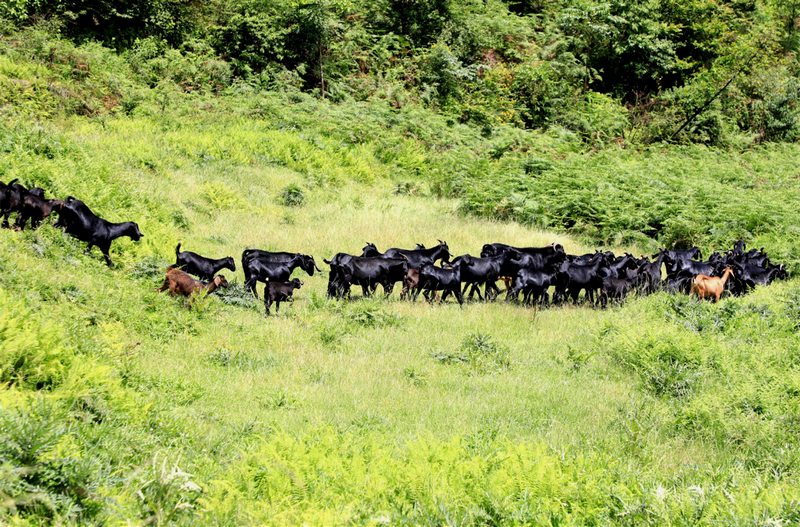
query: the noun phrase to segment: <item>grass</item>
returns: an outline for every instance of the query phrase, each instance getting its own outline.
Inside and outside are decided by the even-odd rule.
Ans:
[[[241,290],[241,271],[226,274],[236,282],[228,293],[192,305],[155,292],[178,241],[187,249],[214,256],[237,255],[246,247],[299,250],[321,259],[340,251],[358,252],[367,240],[383,248],[445,239],[455,253],[476,252],[489,240],[534,246],[557,241],[573,254],[595,249],[591,240],[463,213],[464,200],[433,191],[441,181],[414,174],[410,152],[389,160],[386,147],[336,140],[336,108],[323,104],[318,124],[286,126],[287,114],[251,116],[251,104],[232,97],[190,99],[161,114],[144,102],[130,115],[49,117],[0,128],[2,178],[39,183],[54,195],[75,194],[111,220],[136,219],[146,237],[140,242],[114,242],[115,269],[108,270],[97,252],[83,256],[81,245],[47,225],[35,232],[0,232],[0,518],[10,524],[365,524],[757,525],[798,522],[798,482],[798,283],[794,280],[711,306],[661,294],[603,311],[576,306],[536,311],[502,303],[434,306],[391,299],[326,300],[324,274],[306,278],[295,302],[269,318]],[[286,205],[286,188],[301,189],[303,202]],[[311,102],[297,101],[298,122],[305,118]],[[759,200],[760,188],[741,191],[748,200]],[[614,250],[640,252],[644,247],[631,244]]]

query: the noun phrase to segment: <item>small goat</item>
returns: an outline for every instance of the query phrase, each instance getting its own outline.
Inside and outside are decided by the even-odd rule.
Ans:
[[[63,207],[64,202],[60,200],[49,199],[44,199],[32,193],[28,193],[23,198],[15,224],[16,229],[24,230],[27,222],[30,218],[30,226],[32,230],[38,228],[42,221],[49,217],[52,212],[58,208]]]
[[[288,282],[269,282],[265,285],[264,296],[266,315],[269,316],[272,303],[276,304],[276,314],[279,310],[280,303],[283,301],[293,302],[293,293],[295,289],[299,289],[304,283],[296,278]]]
[[[169,289],[171,295],[180,295],[190,297],[204,291],[211,293],[220,287],[227,287],[228,283],[224,276],[220,275],[215,276],[212,281],[207,284],[195,279],[185,272],[179,269],[173,267],[169,267],[166,272],[165,280],[158,291],[162,292]]]
[[[700,274],[695,276],[692,282],[690,292],[690,296],[695,295],[701,300],[713,296],[715,302],[718,302],[723,291],[725,284],[730,276],[733,275],[733,269],[730,267],[725,267],[722,277],[714,277]]]

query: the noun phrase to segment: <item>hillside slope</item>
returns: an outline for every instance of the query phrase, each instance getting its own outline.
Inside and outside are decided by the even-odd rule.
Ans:
[[[552,165],[579,153],[569,139],[531,133],[484,138],[474,129],[448,124],[425,112],[393,114],[367,105],[338,106],[283,94],[178,95],[132,85],[142,98],[127,111],[80,115],[58,109],[65,99],[103,100],[107,79],[93,88],[80,79],[66,91],[58,89],[60,69],[12,57],[1,64],[6,83],[24,76],[32,84],[4,102],[0,141],[0,177],[43,186],[53,196],[80,196],[105,218],[137,221],[145,235],[141,242],[114,242],[114,270],[49,224],[34,232],[0,231],[0,515],[10,524],[382,524],[745,525],[798,522],[800,365],[797,359],[800,289],[794,280],[712,306],[662,294],[603,311],[573,306],[535,312],[505,303],[433,306],[382,298],[341,303],[325,299],[325,274],[306,277],[296,301],[271,318],[241,289],[241,270],[227,274],[235,285],[190,307],[156,291],[177,242],[204,254],[235,256],[247,246],[305,251],[321,260],[339,250],[356,252],[369,240],[382,248],[445,239],[455,253],[476,252],[489,240],[535,245],[558,241],[573,253],[592,250],[594,241],[465,214],[458,178],[500,174],[532,152]],[[797,255],[796,241],[781,237],[797,225],[780,223],[765,229],[779,255]],[[743,200],[778,199],[757,187],[739,191]],[[700,163],[717,163],[722,154],[697,148]],[[788,165],[774,178],[795,193]],[[729,155],[741,163],[779,150]],[[285,189],[304,195],[303,204],[286,205]],[[641,236],[642,246],[612,248],[640,252],[655,243]],[[102,72],[124,71],[97,61],[90,63]],[[616,149],[597,156],[636,156]]]

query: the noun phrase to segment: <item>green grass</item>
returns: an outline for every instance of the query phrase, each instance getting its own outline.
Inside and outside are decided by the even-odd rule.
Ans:
[[[241,293],[242,272],[226,273],[235,286],[192,305],[155,292],[180,240],[187,249],[214,256],[238,255],[245,246],[303,251],[321,260],[339,251],[358,252],[367,240],[383,248],[445,239],[455,253],[476,252],[489,240],[534,246],[557,241],[574,253],[593,250],[592,240],[532,228],[527,224],[463,215],[465,199],[442,197],[448,160],[435,164],[438,122],[401,118],[399,130],[416,123],[422,133],[390,155],[394,128],[352,141],[342,138],[340,116],[364,111],[364,131],[385,117],[367,107],[336,106],[268,93],[247,100],[232,95],[188,97],[161,113],[155,100],[144,100],[131,115],[19,117],[24,100],[5,107],[11,120],[0,127],[0,177],[41,184],[54,195],[75,194],[109,220],[136,220],[146,236],[138,244],[125,239],[114,243],[115,269],[108,270],[97,252],[83,256],[83,246],[47,225],[34,232],[0,232],[0,522],[14,524],[296,524],[759,525],[800,522],[798,461],[800,284],[793,280],[711,306],[661,294],[604,311],[575,306],[536,311],[504,303],[432,306],[380,298],[338,302],[325,299],[326,276],[302,277],[306,284],[278,316],[264,317],[263,306]],[[568,153],[570,142],[544,136],[528,138],[553,162],[587,154]],[[472,148],[489,148],[468,129],[444,126],[477,160],[464,170],[501,166],[482,161]],[[752,155],[696,151],[701,163],[749,164]],[[303,191],[303,204],[286,206],[283,191],[292,184]],[[622,152],[626,165],[638,175],[651,160]],[[745,200],[778,199],[757,185],[740,193]],[[616,251],[642,252],[652,242],[636,237],[643,245],[611,245]],[[796,241],[781,238],[778,255],[795,254]],[[770,232],[777,239],[794,226],[788,222]],[[682,160],[682,153],[664,148],[663,159]],[[783,167],[775,179],[794,192]],[[588,158],[599,165],[611,152]]]

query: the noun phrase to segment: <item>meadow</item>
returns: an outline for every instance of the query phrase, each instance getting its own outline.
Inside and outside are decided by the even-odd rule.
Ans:
[[[306,277],[294,303],[267,320],[261,303],[244,294],[241,271],[228,274],[232,287],[191,304],[156,292],[177,243],[203,254],[238,257],[245,247],[303,251],[321,260],[339,251],[358,252],[367,240],[383,248],[446,240],[455,253],[477,253],[486,241],[539,245],[557,241],[574,254],[600,247],[643,254],[667,240],[630,220],[613,225],[602,219],[650,209],[646,191],[627,201],[602,185],[592,201],[579,183],[624,168],[631,177],[650,178],[653,166],[679,174],[690,166],[728,186],[728,200],[718,216],[699,216],[676,177],[661,188],[670,218],[694,228],[684,239],[710,248],[743,236],[797,269],[794,144],[727,152],[695,147],[630,150],[619,146],[587,153],[569,135],[500,129],[493,138],[420,109],[395,112],[359,103],[336,105],[297,94],[249,92],[246,86],[225,94],[163,92],[130,82],[125,66],[104,50],[53,42],[55,60],[47,66],[33,52],[16,50],[7,45],[0,71],[2,85],[20,88],[4,100],[0,136],[0,178],[43,186],[51,196],[77,195],[105,218],[138,221],[145,238],[114,242],[114,269],[48,224],[35,231],[0,231],[0,516],[9,525],[299,525],[789,525],[800,522],[800,360],[800,285],[793,279],[714,306],[662,293],[606,310],[569,306],[537,311],[501,302],[435,305],[380,298],[337,302],[325,298],[326,273]],[[69,108],[77,98],[90,106],[108,96],[113,89],[119,109],[82,115]],[[495,193],[520,181],[519,173],[531,176],[505,209]],[[67,62],[78,56],[98,73],[86,80]],[[545,179],[554,192],[532,206],[526,193],[538,193]],[[750,188],[740,186],[744,174],[764,176]],[[575,177],[548,175],[564,169],[580,170]],[[480,174],[498,178],[496,185],[480,184]],[[563,224],[565,216],[580,218],[580,224]],[[576,214],[562,211],[566,199]]]

